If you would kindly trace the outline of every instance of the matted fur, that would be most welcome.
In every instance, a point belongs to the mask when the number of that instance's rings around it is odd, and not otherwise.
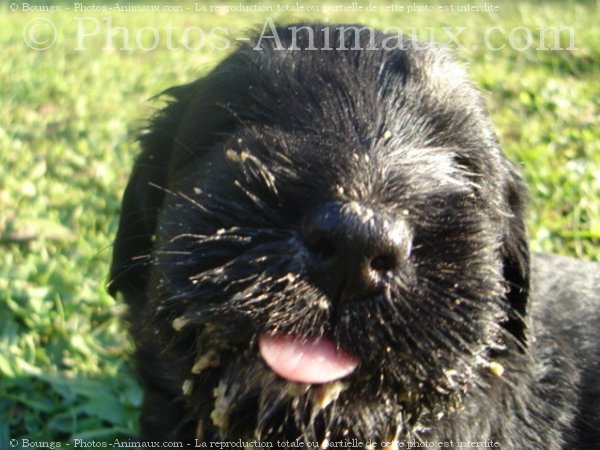
[[[130,320],[145,397],[141,421],[144,439],[188,441],[250,440],[330,442],[353,439],[383,447],[386,441],[408,442],[493,441],[505,449],[599,449],[598,267],[552,256],[530,259],[524,220],[526,189],[518,172],[503,155],[479,96],[460,66],[446,52],[405,37],[393,51],[379,48],[386,36],[378,32],[372,42],[361,32],[360,50],[323,50],[325,38],[353,46],[355,37],[314,24],[314,43],[300,30],[296,50],[279,50],[274,40],[262,39],[259,51],[255,41],[232,54],[203,79],[165,92],[171,100],[140,140],[143,148],[126,191],[113,257],[111,293],[121,292],[130,306]],[[353,214],[347,233],[367,233],[358,225],[362,216],[402,228],[403,262],[385,275],[379,290],[362,290],[343,276],[334,285],[320,273],[302,231],[303,223],[325,204]],[[340,382],[324,386],[293,383],[275,376],[258,355],[257,336],[264,332],[289,333],[309,340],[325,336],[360,360],[359,368]],[[281,45],[289,48],[292,36],[288,28],[278,28]]]

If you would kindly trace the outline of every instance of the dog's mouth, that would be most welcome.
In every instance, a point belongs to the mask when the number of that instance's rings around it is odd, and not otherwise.
[[[259,353],[266,364],[279,376],[289,381],[310,384],[322,384],[332,382],[350,375],[359,365],[358,358],[338,348],[332,341],[325,337],[308,341],[292,335],[262,333],[258,340]]]

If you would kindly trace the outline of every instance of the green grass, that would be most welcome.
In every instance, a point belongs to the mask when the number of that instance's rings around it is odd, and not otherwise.
[[[12,438],[68,442],[77,437],[100,440],[134,435],[141,394],[132,374],[131,347],[122,326],[123,305],[111,298],[104,289],[123,188],[138,148],[134,140],[143,121],[160,105],[147,99],[170,85],[187,82],[207,72],[227,53],[205,46],[201,51],[168,50],[165,27],[170,22],[178,43],[185,27],[228,27],[230,37],[238,36],[270,16],[285,22],[306,19],[365,23],[374,26],[414,27],[423,38],[430,27],[443,42],[443,27],[465,27],[458,55],[466,61],[475,83],[485,91],[492,117],[507,154],[521,163],[531,188],[530,228],[533,248],[600,260],[600,136],[599,124],[600,14],[594,2],[532,2],[500,3],[500,13],[322,13],[111,13],[113,27],[122,26],[142,35],[140,43],[149,47],[153,42],[139,30],[148,25],[164,30],[157,50],[143,52],[134,40],[131,51],[105,49],[107,24],[100,14],[65,11],[52,14],[11,11],[6,3],[0,9],[0,449]],[[494,25],[510,30],[523,25],[533,30],[550,25],[573,27],[577,49],[557,51],[515,50],[496,34],[492,45],[507,44],[501,52],[483,48],[482,33]],[[50,19],[59,33],[55,46],[45,51],[34,51],[25,44],[23,35],[28,23],[37,16]],[[98,18],[103,36],[84,40],[85,50],[78,51],[76,15]],[[323,3],[299,2],[305,6]]]

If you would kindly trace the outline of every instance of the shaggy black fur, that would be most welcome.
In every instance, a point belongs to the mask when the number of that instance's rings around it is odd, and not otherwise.
[[[441,443],[458,448],[460,442],[480,442],[479,446],[509,449],[600,449],[599,269],[597,265],[551,256],[529,257],[524,218],[526,188],[516,169],[504,158],[479,95],[447,52],[404,37],[396,39],[362,30],[357,50],[353,32],[313,25],[314,43],[306,29],[298,31],[297,48],[291,50],[293,35],[288,29],[277,29],[283,51],[276,40],[264,39],[237,50],[204,79],[166,91],[172,99],[141,138],[143,149],[125,193],[112,270],[111,293],[122,293],[131,309],[130,319],[145,396],[141,419],[144,439],[206,442],[247,440],[332,443],[354,439],[378,447]],[[360,361],[358,368],[335,386],[292,383],[275,375],[258,355],[257,336],[268,331],[312,339],[325,336]]]

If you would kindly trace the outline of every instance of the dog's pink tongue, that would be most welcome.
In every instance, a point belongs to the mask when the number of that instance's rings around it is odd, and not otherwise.
[[[333,343],[325,338],[310,342],[301,342],[293,336],[285,335],[279,335],[261,334],[258,341],[260,354],[269,367],[278,375],[288,380],[303,383],[327,383],[342,378],[355,370],[359,361],[354,357],[337,349]]]

